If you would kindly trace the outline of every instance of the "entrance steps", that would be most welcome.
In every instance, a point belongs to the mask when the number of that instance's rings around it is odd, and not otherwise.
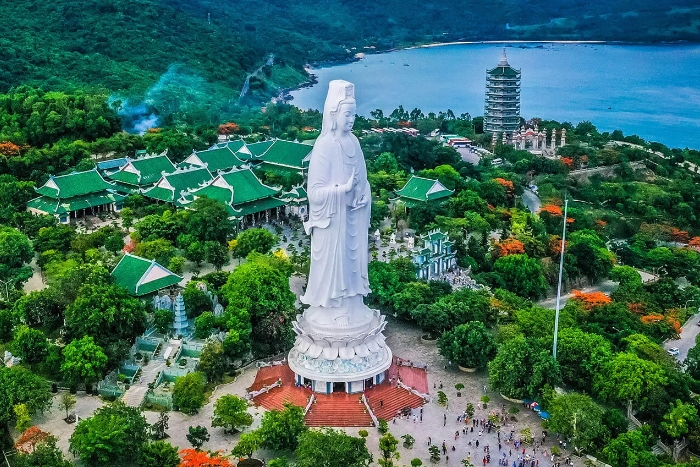
[[[142,403],[148,389],[146,386],[131,386],[125,393],[122,397],[122,401],[129,407],[140,407],[141,403]]]
[[[365,427],[372,426],[372,420],[364,405],[361,401],[361,394],[334,393],[330,394],[314,394],[315,400],[305,418],[306,426],[323,427]]]

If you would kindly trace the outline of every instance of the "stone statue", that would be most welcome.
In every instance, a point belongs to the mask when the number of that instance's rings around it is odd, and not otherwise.
[[[390,239],[389,244],[393,244],[392,245],[396,244],[396,235],[397,234],[393,233],[390,235]]]
[[[335,80],[330,82],[323,113],[322,131],[310,155],[308,181],[309,219],[304,225],[306,232],[311,235],[311,265],[306,292],[299,300],[311,307],[308,314],[309,319],[320,324],[332,324],[346,327],[353,313],[372,313],[363,303],[363,297],[370,292],[368,277],[368,233],[371,204],[371,195],[363,152],[356,137],[351,132],[355,120],[356,106],[353,84],[342,80]]]

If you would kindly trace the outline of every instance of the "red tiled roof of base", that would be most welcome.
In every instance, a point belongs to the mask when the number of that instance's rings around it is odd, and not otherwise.
[[[367,427],[372,426],[372,421],[370,416],[367,412],[364,404],[360,402],[361,394],[333,393],[331,394],[315,394],[315,400],[305,418],[305,424],[308,426],[321,427]]]
[[[282,387],[275,388],[266,393],[261,394],[252,400],[255,404],[269,410],[273,409],[284,410],[284,403],[290,403],[302,407],[306,406],[311,395],[311,390],[304,388],[295,386],[294,374],[288,365],[277,365],[258,369],[254,383],[248,390],[251,391],[259,390],[264,386],[268,386],[278,380],[282,379]]]

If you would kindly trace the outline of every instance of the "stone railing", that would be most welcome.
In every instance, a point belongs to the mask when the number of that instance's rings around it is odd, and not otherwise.
[[[282,382],[281,380],[277,380],[276,382],[270,385],[266,386],[264,386],[260,389],[255,391],[251,391],[247,393],[246,398],[247,396],[247,399],[251,400],[261,394],[269,392],[272,389],[276,387],[280,387],[282,386]]]
[[[409,367],[427,370],[427,364],[422,363],[408,360],[404,360],[400,358],[396,357],[395,362],[398,368],[399,367]]]
[[[611,467],[610,465],[605,463],[590,455],[586,455],[586,457],[591,464],[596,467]]]
[[[430,402],[431,398],[428,394],[421,393],[417,390],[411,387],[406,385],[399,379],[397,379],[397,386],[407,390],[408,391],[422,398],[426,403]]]
[[[312,393],[306,406],[304,410],[304,415],[306,415],[310,409],[315,400],[315,397],[313,393]]]
[[[670,448],[666,445],[660,440],[657,440],[656,445],[658,447],[668,455],[671,456],[673,453],[672,449]]]
[[[365,407],[373,422],[375,427],[379,427],[379,423],[377,418],[371,409],[365,396],[364,393],[361,396],[361,400]]]
[[[256,363],[256,364],[258,368],[275,366],[284,365],[286,361],[282,360],[280,361],[274,360],[268,362],[264,361],[260,361]]]

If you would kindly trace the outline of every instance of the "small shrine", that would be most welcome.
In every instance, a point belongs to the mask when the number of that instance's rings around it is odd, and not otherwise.
[[[416,265],[418,278],[426,280],[437,279],[456,266],[456,256],[452,249],[453,242],[450,240],[448,235],[438,229],[430,231],[425,235],[421,235],[420,238],[423,242],[422,246],[419,244],[412,249],[412,256],[414,264]]]

